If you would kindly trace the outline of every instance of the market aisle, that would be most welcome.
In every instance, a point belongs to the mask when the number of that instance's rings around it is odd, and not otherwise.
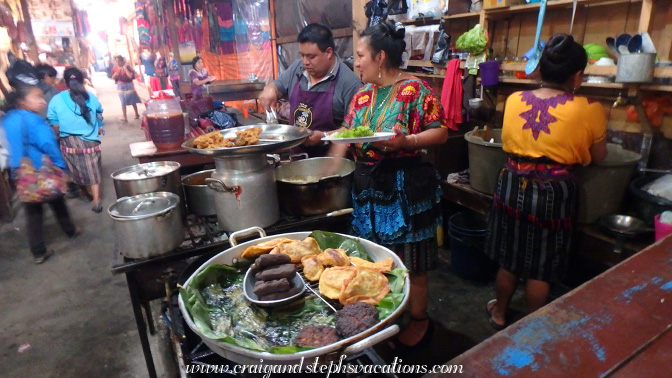
[[[124,277],[111,275],[110,268],[115,244],[113,224],[105,209],[116,199],[110,173],[117,169],[137,163],[130,155],[128,143],[145,140],[138,121],[131,118],[129,124],[120,124],[121,110],[114,83],[102,73],[95,75],[93,81],[104,109],[106,135],[102,138],[103,174],[103,213],[97,214],[90,211],[91,204],[75,199],[66,201],[76,224],[84,231],[76,240],[69,240],[59,229],[50,210],[45,211],[45,235],[48,245],[57,253],[42,265],[34,265],[25,237],[23,211],[19,210],[12,224],[0,225],[0,279],[3,289],[0,293],[0,369],[2,377],[146,377],[146,370]],[[28,343],[30,347],[20,352]]]

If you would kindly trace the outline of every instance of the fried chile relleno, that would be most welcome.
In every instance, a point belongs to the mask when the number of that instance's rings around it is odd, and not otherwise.
[[[378,323],[378,311],[375,306],[362,302],[358,302],[354,304],[345,306],[345,307],[336,313],[336,330],[344,339],[358,334],[368,329]]]
[[[329,345],[338,342],[340,339],[335,328],[327,326],[321,326],[309,325],[302,328],[298,335],[294,338],[293,343],[295,346],[304,347],[320,347]]]

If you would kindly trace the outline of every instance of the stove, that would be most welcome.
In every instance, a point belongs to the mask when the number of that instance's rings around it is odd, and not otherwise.
[[[166,254],[149,258],[139,259],[124,258],[118,249],[113,257],[111,270],[113,274],[125,274],[130,297],[146,363],[149,377],[153,378],[157,377],[147,334],[155,335],[155,330],[149,305],[149,301],[168,297],[175,288],[180,276],[198,268],[196,260],[203,261],[231,247],[229,240],[230,233],[220,229],[215,216],[202,216],[188,215],[185,222],[185,241],[175,250]],[[308,217],[296,217],[282,216],[278,222],[264,229],[267,235],[271,235],[292,232],[321,230],[344,233],[348,232],[351,216],[347,214],[328,216],[327,214]],[[188,329],[185,324],[184,329]]]

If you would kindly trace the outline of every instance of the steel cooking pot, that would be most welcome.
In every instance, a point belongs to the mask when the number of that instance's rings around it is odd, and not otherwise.
[[[322,214],[341,209],[351,207],[352,200],[351,191],[355,163],[347,159],[331,157],[320,157],[291,162],[277,167],[275,173],[280,208],[283,213],[295,216],[308,216]]]
[[[118,198],[140,194],[164,191],[174,193],[180,197],[180,205],[182,208],[182,214],[186,216],[186,210],[184,194],[182,189],[181,178],[179,172],[180,164],[172,161],[162,161],[134,165],[116,171],[111,174],[114,184],[116,194]]]
[[[127,197],[122,197],[108,207],[108,212],[114,221],[115,234],[122,255],[131,258],[147,258],[163,254],[172,251],[180,245],[184,238],[184,232],[181,220],[180,199],[176,194],[168,192],[156,192]]]
[[[212,216],[216,215],[214,192],[208,188],[206,181],[206,179],[211,177],[215,169],[198,172],[182,177],[182,185],[187,207],[189,213],[201,216]]]
[[[179,306],[186,323],[204,342],[211,350],[223,357],[240,364],[256,364],[261,359],[267,364],[280,365],[295,364],[300,363],[302,357],[306,361],[314,361],[315,357],[325,356],[332,353],[340,353],[348,356],[357,354],[366,349],[394,335],[399,331],[399,327],[393,323],[404,310],[408,302],[410,286],[409,280],[405,279],[403,290],[404,299],[396,310],[387,318],[381,321],[366,331],[351,337],[326,346],[291,354],[278,354],[257,351],[209,338],[201,333],[195,325],[191,316],[186,309],[182,296],[179,296]],[[247,247],[272,239],[282,237],[299,240],[303,239],[308,236],[311,232],[298,232],[267,236],[262,229],[255,227],[234,233],[230,236],[230,241],[233,247],[216,255],[207,261],[188,278],[183,286],[189,285],[196,275],[211,265],[218,264],[232,265],[241,258],[240,256]],[[372,260],[377,261],[390,257],[394,260],[395,267],[406,267],[395,253],[384,247],[364,239],[357,239],[367,250]],[[236,242],[237,236],[248,234],[252,231],[258,233],[264,237],[240,244]]]

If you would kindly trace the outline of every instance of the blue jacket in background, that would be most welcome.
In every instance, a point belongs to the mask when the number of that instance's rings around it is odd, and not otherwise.
[[[48,106],[47,117],[50,125],[59,125],[59,137],[77,136],[86,141],[94,141],[101,142],[98,134],[99,126],[99,121],[96,114],[102,114],[103,110],[101,105],[97,97],[91,93],[88,94],[90,98],[85,102],[90,111],[91,123],[86,122],[78,105],[71,99],[69,91],[62,91],[53,97]]]
[[[67,171],[67,166],[61,152],[53,131],[44,118],[30,111],[18,109],[15,109],[8,112],[2,120],[2,126],[4,127],[10,150],[9,163],[10,171],[17,169],[20,165],[20,161],[22,157],[26,156],[30,158],[34,167],[39,170],[42,166],[42,155],[45,154],[49,156],[55,165]]]

